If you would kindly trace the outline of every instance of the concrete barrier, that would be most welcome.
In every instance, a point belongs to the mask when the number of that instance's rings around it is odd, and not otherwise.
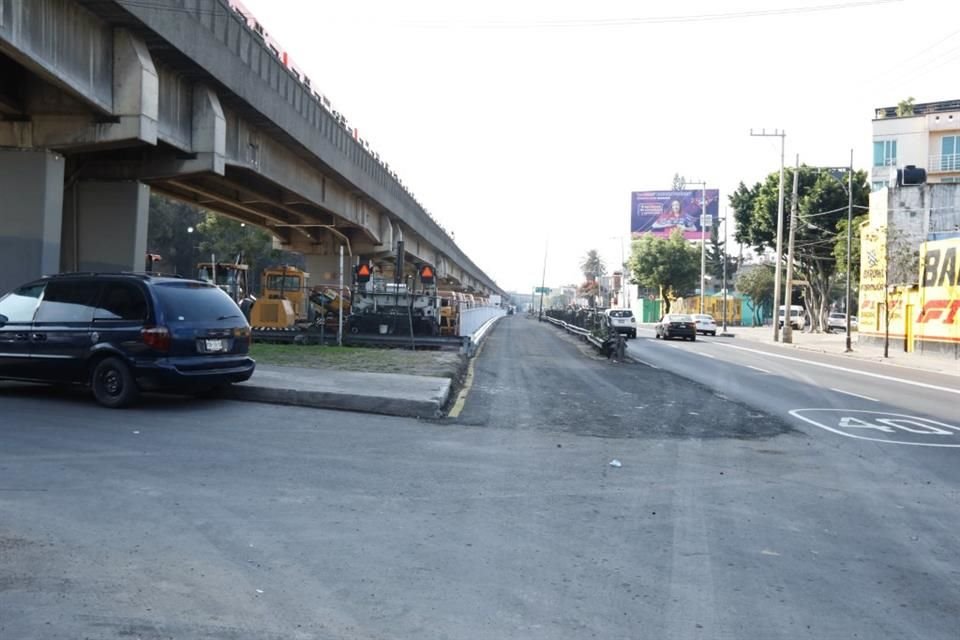
[[[459,332],[461,336],[473,336],[490,320],[506,315],[506,312],[503,308],[495,306],[486,306],[482,307],[475,307],[460,310],[459,323]]]

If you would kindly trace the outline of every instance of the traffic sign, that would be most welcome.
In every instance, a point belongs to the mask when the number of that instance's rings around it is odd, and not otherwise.
[[[535,293],[551,294],[551,289],[546,287],[536,287],[535,289]]]

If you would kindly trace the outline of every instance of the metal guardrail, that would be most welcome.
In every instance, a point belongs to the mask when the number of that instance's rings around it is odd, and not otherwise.
[[[611,343],[607,340],[595,336],[591,331],[545,315],[546,320],[552,324],[584,339],[592,345],[599,351],[603,353],[611,349]]]

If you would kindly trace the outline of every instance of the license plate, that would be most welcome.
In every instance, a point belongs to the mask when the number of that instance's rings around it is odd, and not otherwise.
[[[225,350],[224,340],[220,339],[204,339],[204,350],[207,352],[220,352]]]

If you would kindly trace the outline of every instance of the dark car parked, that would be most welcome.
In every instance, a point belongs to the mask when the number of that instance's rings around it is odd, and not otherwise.
[[[251,378],[256,364],[249,356],[251,330],[239,308],[227,294],[212,284],[173,277],[132,274],[64,274],[33,281],[0,298],[0,379],[89,385],[97,401],[108,407],[122,407],[133,403],[141,390],[168,390],[202,393]]]
[[[696,326],[696,322],[692,316],[685,314],[667,314],[657,323],[655,328],[656,338],[661,339],[669,339],[675,337],[681,337],[692,341],[696,340],[697,331]]]

